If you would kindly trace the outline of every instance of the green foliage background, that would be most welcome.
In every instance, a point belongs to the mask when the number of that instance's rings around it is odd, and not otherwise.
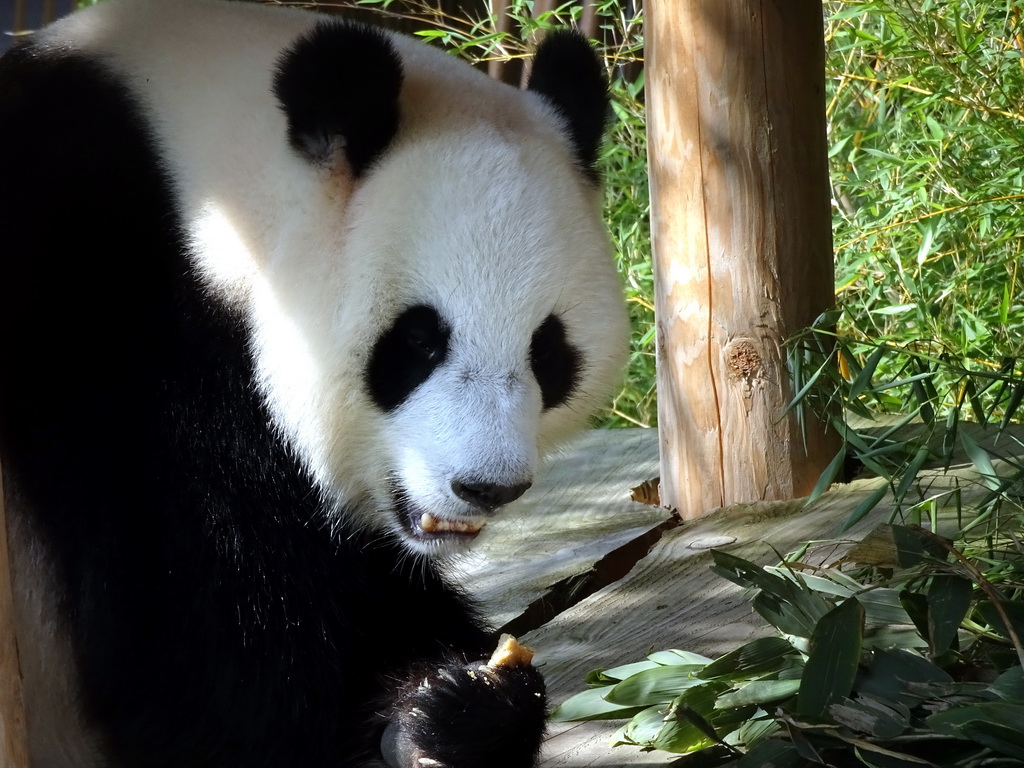
[[[953,352],[991,363],[1020,354],[1022,343],[1021,278],[1019,266],[1024,219],[1024,77],[1020,15],[1015,3],[965,0],[910,3],[908,2],[828,2],[828,114],[834,199],[838,297],[848,314],[842,329],[855,338],[892,340],[928,346],[934,354]]]
[[[948,360],[949,392],[962,395],[965,371],[1015,370],[1024,344],[1024,306],[1020,260],[1024,223],[1024,65],[1024,32],[1019,3],[989,0],[880,0],[872,2],[827,1],[827,114],[829,130],[838,302],[843,311],[838,332],[860,352],[883,341],[933,360]],[[882,406],[898,412],[903,404],[898,393]],[[881,366],[904,364],[896,358]]]

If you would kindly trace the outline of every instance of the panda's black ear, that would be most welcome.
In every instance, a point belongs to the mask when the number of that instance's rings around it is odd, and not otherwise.
[[[597,155],[609,116],[608,84],[602,63],[587,40],[577,32],[563,30],[549,33],[537,48],[527,87],[542,96],[553,105],[565,121],[576,156],[584,173],[596,184],[599,180],[596,168]]]
[[[272,87],[288,119],[288,142],[312,163],[330,167],[339,151],[343,151],[354,176],[360,176],[388,146],[398,129],[399,115],[398,99],[403,77],[401,61],[386,33],[362,25],[326,21],[318,24],[287,49],[279,60]]]

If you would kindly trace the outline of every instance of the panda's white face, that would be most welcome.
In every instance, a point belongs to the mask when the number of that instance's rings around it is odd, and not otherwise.
[[[271,408],[293,446],[347,519],[370,531],[397,535],[412,553],[438,555],[456,551],[475,537],[490,515],[531,487],[540,459],[579,428],[610,393],[624,363],[626,323],[621,289],[600,216],[600,193],[584,170],[553,108],[542,96],[498,85],[416,44],[401,50],[406,70],[400,101],[402,120],[394,139],[358,179],[337,161],[338,147],[328,146],[325,167],[302,171],[318,181],[299,194],[252,289],[258,365]]]
[[[473,539],[492,513],[521,495],[533,483],[539,459],[579,428],[614,387],[624,361],[626,325],[621,289],[599,212],[599,193],[578,171],[554,126],[546,143],[520,139],[486,123],[460,130],[457,143],[449,136],[413,136],[402,141],[355,188],[337,225],[338,244],[308,243],[301,226],[283,246],[285,274],[296,283],[291,297],[284,274],[268,281],[291,322],[275,322],[263,337],[268,391],[279,399],[274,411],[289,416],[284,425],[308,465],[361,527],[397,534],[414,553],[438,555],[456,551]],[[320,269],[324,259],[308,258],[312,271],[304,276],[295,270],[295,253],[324,247],[336,248],[335,269]]]
[[[447,140],[427,139],[406,144],[382,162],[352,198],[345,253],[356,260],[370,253],[388,268],[365,286],[374,333],[362,380],[376,427],[363,475],[378,473],[364,522],[396,531],[416,552],[447,552],[472,539],[492,512],[518,497],[532,484],[540,457],[579,426],[607,394],[619,372],[624,333],[621,292],[597,208],[597,193],[575,169],[565,147],[530,144],[483,125],[462,132],[457,150]]]

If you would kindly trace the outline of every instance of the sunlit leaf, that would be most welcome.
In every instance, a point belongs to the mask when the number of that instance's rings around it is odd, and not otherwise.
[[[699,684],[703,681],[693,676],[696,667],[687,666],[659,666],[639,672],[606,690],[605,699],[611,703],[626,706],[648,706],[661,703],[667,703],[680,694],[683,689]]]
[[[637,673],[645,670],[659,667],[658,664],[652,661],[641,661],[607,669],[602,672],[603,677],[621,681]]]
[[[555,722],[624,718],[631,717],[640,710],[635,707],[627,707],[610,703],[602,696],[610,688],[595,688],[586,690],[572,696],[556,708],[550,717]]]
[[[648,655],[649,660],[662,665],[697,665],[702,666],[711,663],[712,659],[696,653],[682,650],[671,649],[669,650],[656,652]]]
[[[733,691],[722,695],[716,704],[716,708],[722,709],[753,704],[762,705],[768,704],[788,698],[796,694],[800,686],[799,678],[780,680],[763,680],[747,683]]]
[[[717,678],[732,679],[740,677],[749,677],[780,669],[787,657],[797,653],[789,642],[779,637],[767,637],[754,640],[724,655],[714,662],[708,665],[699,673],[702,679],[708,680]]]

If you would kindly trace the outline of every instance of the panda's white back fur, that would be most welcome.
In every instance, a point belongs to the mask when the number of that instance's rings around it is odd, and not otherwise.
[[[320,483],[371,526],[381,526],[376,507],[388,504],[381,468],[400,475],[418,506],[458,518],[474,513],[446,489],[454,476],[471,475],[508,483],[531,481],[538,459],[580,426],[612,386],[621,368],[625,328],[607,238],[597,213],[600,193],[579,174],[554,109],[535,93],[501,87],[448,55],[400,35],[390,37],[404,67],[399,135],[356,190],[343,162],[316,171],[284,142],[285,117],[268,86],[283,50],[322,18],[307,12],[190,0],[111,0],[53,26],[47,34],[67,46],[108,57],[144,100],[192,239],[195,257],[212,290],[245,308],[253,320],[264,388],[280,426]],[[359,377],[370,345],[398,308],[419,302],[433,303],[457,318],[454,360],[388,419],[374,418]],[[586,375],[572,404],[540,415],[539,391],[528,370],[529,332],[552,312],[568,324],[574,343],[587,352]]]

